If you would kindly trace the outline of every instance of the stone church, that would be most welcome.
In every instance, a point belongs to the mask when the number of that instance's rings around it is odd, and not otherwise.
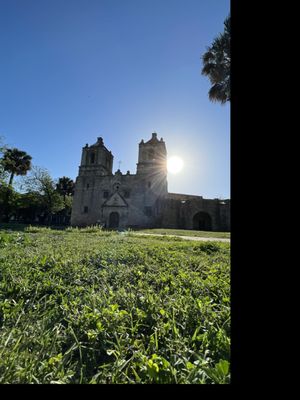
[[[230,231],[230,200],[210,199],[205,199],[201,196],[169,193],[167,181],[167,155],[166,146],[162,137],[159,141],[156,133],[152,133],[152,138],[145,143],[143,139],[139,144],[139,150],[136,174],[131,174],[128,170],[125,175],[118,169],[113,175],[113,155],[105,146],[101,137],[91,147],[87,144],[82,150],[81,163],[78,176],[76,180],[71,219],[71,226],[84,226],[100,224],[107,228],[121,229],[132,228],[170,228],[221,231]]]

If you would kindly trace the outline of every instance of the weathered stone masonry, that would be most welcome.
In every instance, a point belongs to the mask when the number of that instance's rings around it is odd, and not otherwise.
[[[156,227],[221,231],[230,231],[230,200],[208,199],[198,196],[168,193],[166,161],[167,157],[166,145],[162,138],[158,141],[157,134],[153,133],[151,138],[148,142],[141,141],[139,145],[139,152],[136,174],[122,174],[120,170],[113,174],[113,155],[104,145],[102,137],[93,145],[83,147],[81,163],[76,181],[71,220],[71,226],[83,226],[99,224],[109,228],[140,228],[145,227],[152,228]]]

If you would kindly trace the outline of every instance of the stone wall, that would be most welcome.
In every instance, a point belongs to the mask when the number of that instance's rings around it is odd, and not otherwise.
[[[159,211],[158,200],[160,197],[160,186],[154,183],[149,187],[150,177],[116,173],[115,175],[109,176],[79,176],[76,181],[76,185],[73,204],[71,224],[74,226],[84,226],[98,223],[109,227],[109,216],[111,212],[118,212],[120,219],[120,228],[131,227],[151,227],[156,225]],[[107,203],[117,192],[120,196],[121,200],[115,205],[107,205]]]
[[[218,231],[230,231],[230,204],[229,200],[224,201],[217,199],[204,199],[200,196],[194,196],[178,194],[169,194],[167,198],[164,200],[162,226],[160,227],[175,229],[196,229],[194,219],[199,214],[204,216],[207,214],[207,218],[210,222],[210,228],[207,230]]]
[[[79,174],[76,181],[71,220],[71,226],[84,226],[99,224],[109,227],[114,221],[113,217],[117,218],[118,228],[139,228],[150,227],[181,229],[199,229],[219,231],[230,231],[230,200],[208,199],[198,196],[172,193],[168,193],[166,166],[166,149],[163,139],[158,140],[154,132],[151,139],[146,143],[142,141],[139,146],[139,154],[137,168],[137,174],[122,174],[119,170],[112,175],[113,154],[104,146],[102,138],[98,138],[97,142],[91,146],[86,145],[83,149]]]

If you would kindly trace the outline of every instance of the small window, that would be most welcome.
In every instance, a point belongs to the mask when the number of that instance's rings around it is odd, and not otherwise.
[[[152,208],[149,206],[145,206],[144,213],[145,211],[145,215],[150,216],[152,216]]]
[[[148,153],[148,158],[149,160],[153,160],[154,158],[154,150],[152,149],[150,149]]]
[[[109,192],[108,191],[104,191],[103,194],[103,198],[108,198]]]
[[[90,160],[91,164],[94,164],[95,162],[95,153],[92,153],[90,156]]]
[[[88,206],[84,206],[84,213],[88,213]]]
[[[89,183],[87,183],[86,188],[89,189],[89,185],[90,187]]]
[[[118,191],[120,187],[120,182],[115,182],[113,185],[113,189],[114,191]]]
[[[130,196],[130,190],[129,192],[128,190],[124,192],[124,196],[125,198],[129,198]]]
[[[151,182],[148,182],[148,188],[152,187],[151,186]]]

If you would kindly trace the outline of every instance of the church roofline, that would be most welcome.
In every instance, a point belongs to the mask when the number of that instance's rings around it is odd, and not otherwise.
[[[144,142],[143,138],[140,143],[139,144],[139,145],[156,144],[165,144],[165,143],[162,137],[158,141],[157,134],[156,132],[153,132],[152,135],[151,139],[150,139],[146,142]]]
[[[98,137],[97,140],[97,142],[89,146],[87,142],[86,145],[82,148],[85,149],[83,148],[88,148],[91,149],[89,148],[101,147],[102,148],[109,153],[113,158],[112,152],[106,148],[104,144],[103,139],[102,137]]]
[[[122,195],[118,192],[114,192],[109,198],[104,201],[101,207],[127,207],[129,206],[127,202]],[[115,195],[119,196],[121,199],[125,204],[122,205],[118,204],[113,204],[109,205],[107,204]]]
[[[226,204],[230,202],[230,199],[225,199],[215,198],[213,199],[203,198],[203,196],[197,195],[184,194],[176,193],[169,193],[168,191],[167,197],[175,200],[179,200],[198,199],[200,198],[204,200],[214,201],[223,202]]]
[[[173,198],[179,200],[186,200],[190,198],[191,199],[195,198],[199,198],[203,199],[203,197],[198,195],[193,195],[177,193],[172,193],[168,192],[167,196],[170,198]]]

